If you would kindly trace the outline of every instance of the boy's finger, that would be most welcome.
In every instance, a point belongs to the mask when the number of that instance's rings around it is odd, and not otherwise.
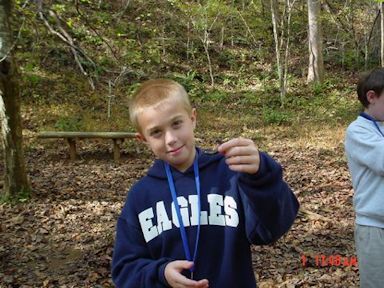
[[[259,159],[256,155],[252,155],[248,156],[236,156],[228,158],[224,161],[228,164],[226,165],[242,165],[240,164],[247,165],[253,165],[258,164],[259,160]]]
[[[228,166],[232,171],[244,173],[253,174],[257,173],[259,169],[258,166],[254,165],[244,164],[236,164],[234,165],[230,165]]]
[[[258,152],[257,148],[254,146],[234,146],[236,147],[232,147],[226,150],[225,155],[227,158],[241,156],[251,156],[257,154]]]
[[[203,280],[198,281],[198,287],[205,288],[209,287],[209,283],[207,279],[203,279]]]
[[[179,270],[189,269],[193,267],[194,263],[190,261],[182,260],[179,260],[175,261],[175,268],[177,268]]]
[[[218,151],[221,153],[226,153],[227,150],[233,147],[240,146],[246,146],[254,142],[252,140],[240,137],[239,138],[235,138],[228,141],[220,145],[219,144]]]

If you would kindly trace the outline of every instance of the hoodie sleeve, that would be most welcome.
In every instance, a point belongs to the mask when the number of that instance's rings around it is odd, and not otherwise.
[[[254,244],[266,244],[274,242],[289,230],[295,219],[298,211],[299,205],[298,201],[292,191],[282,177],[282,168],[278,163],[265,153],[260,152],[260,167],[258,172],[254,175],[243,173],[240,174],[238,184],[245,212],[245,222],[247,236],[250,242]]]
[[[143,236],[140,226],[130,223],[131,217],[134,217],[133,208],[128,205],[123,210],[122,216],[118,218],[116,229],[116,236],[112,261],[112,278],[117,288],[155,287],[153,288],[169,287],[165,278],[164,273],[165,266],[172,260],[167,258],[153,259],[152,258],[147,248],[147,244]],[[131,198],[127,201],[133,202]]]

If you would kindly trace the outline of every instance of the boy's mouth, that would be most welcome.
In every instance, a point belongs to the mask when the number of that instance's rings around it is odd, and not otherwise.
[[[173,150],[168,151],[167,153],[172,154],[177,154],[184,146],[183,144],[182,146]]]

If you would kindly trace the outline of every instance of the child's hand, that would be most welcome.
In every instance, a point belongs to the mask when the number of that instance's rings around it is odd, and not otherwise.
[[[177,261],[173,261],[167,264],[164,271],[165,277],[169,285],[174,288],[209,288],[208,279],[199,280],[199,281],[189,279],[182,275],[181,271],[189,269],[193,266],[193,262],[182,260]]]
[[[218,148],[218,152],[224,154],[226,158],[226,162],[229,166],[230,169],[234,171],[247,173],[251,174],[255,174],[259,170],[260,160],[259,152],[255,144],[252,140],[240,137],[238,138],[232,139],[222,144]]]

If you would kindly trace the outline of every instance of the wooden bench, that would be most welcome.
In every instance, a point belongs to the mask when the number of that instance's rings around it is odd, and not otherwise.
[[[66,139],[69,145],[70,159],[75,160],[77,156],[76,147],[76,141],[87,138],[113,139],[113,154],[115,162],[119,162],[120,158],[120,146],[124,141],[125,139],[130,138],[134,138],[136,134],[131,132],[66,132],[46,131],[38,133],[38,138],[61,138]]]

